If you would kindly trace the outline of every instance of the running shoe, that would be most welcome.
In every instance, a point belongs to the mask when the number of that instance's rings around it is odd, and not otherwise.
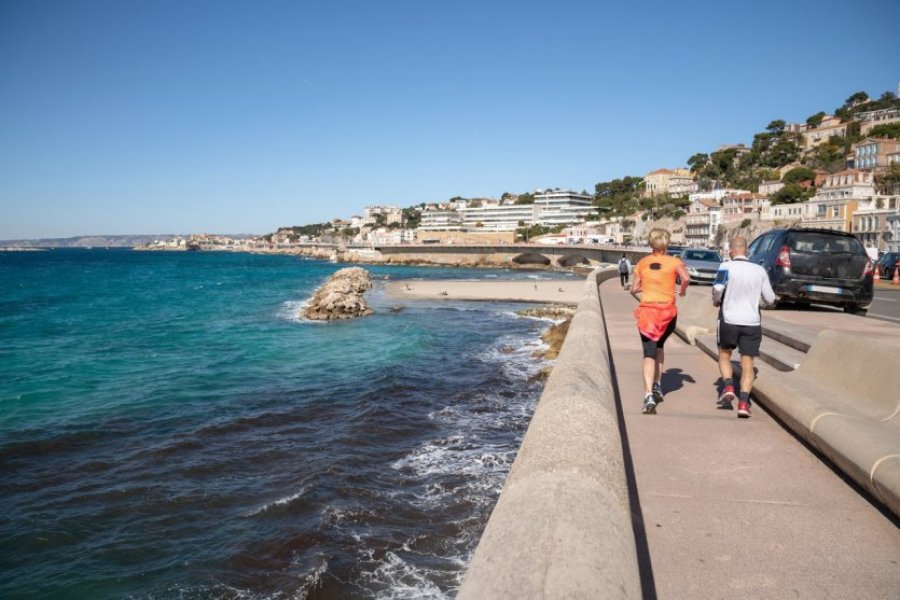
[[[644,398],[642,412],[644,414],[656,414],[656,407],[657,405],[653,398],[653,394],[651,393]]]
[[[740,401],[739,400],[737,414],[738,418],[748,418],[751,416],[750,407],[750,402]]]
[[[722,409],[733,410],[732,402],[736,397],[735,391],[733,385],[725,386],[722,392],[717,401],[718,407]]]
[[[652,394],[655,402],[658,404],[664,401],[664,396],[662,388],[660,383],[654,383],[652,389]]]

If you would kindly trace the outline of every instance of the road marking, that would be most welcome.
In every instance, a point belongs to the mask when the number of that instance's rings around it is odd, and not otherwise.
[[[877,296],[873,299],[876,301],[895,302],[900,302],[900,300],[892,298],[889,298]]]
[[[871,317],[875,317],[880,319],[884,319],[897,322],[900,323],[900,318],[874,313],[873,314],[870,310],[867,314],[867,316]]]

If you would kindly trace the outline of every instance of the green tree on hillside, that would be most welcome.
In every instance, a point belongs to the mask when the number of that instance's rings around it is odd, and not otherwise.
[[[778,120],[774,120],[769,123],[766,128],[768,132],[775,136],[779,136],[783,133],[787,123],[783,120],[779,119]]]
[[[403,227],[409,229],[415,229],[421,224],[421,211],[413,207],[412,207],[402,209],[402,215]]]
[[[896,139],[900,139],[900,123],[891,123],[889,124],[884,124],[874,127],[869,133],[869,137],[875,137]]]
[[[900,108],[900,101],[892,91],[885,91],[877,100],[873,100],[864,92],[858,92],[848,98],[842,106],[835,110],[834,114],[844,121],[851,121],[857,113],[894,108]]]
[[[787,171],[781,181],[787,184],[790,183],[800,183],[804,181],[815,181],[815,172],[811,169],[804,167],[798,167]]]
[[[806,123],[808,127],[815,128],[819,126],[822,122],[825,116],[827,116],[824,111],[821,111],[807,118]]]
[[[843,106],[849,107],[855,104],[868,102],[869,98],[868,94],[864,91],[860,91],[853,94],[846,99]]]
[[[687,160],[687,164],[689,165],[691,174],[696,173],[704,168],[709,161],[709,155],[705,153],[696,153]]]
[[[810,197],[809,192],[797,183],[787,183],[782,189],[770,196],[771,205],[790,204],[801,202]]]
[[[811,168],[824,170],[830,173],[836,172],[846,167],[846,154],[843,140],[835,135],[827,142],[817,147],[807,157],[806,165]]]
[[[638,208],[638,202],[644,187],[643,181],[641,177],[627,176],[620,179],[615,179],[610,181],[600,182],[595,185],[594,204],[598,209],[608,211],[612,215],[624,215],[629,214]]]

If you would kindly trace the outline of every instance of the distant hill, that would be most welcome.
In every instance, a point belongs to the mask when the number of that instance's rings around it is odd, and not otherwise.
[[[189,234],[143,234],[139,235],[78,236],[66,238],[50,238],[15,240],[0,240],[0,248],[129,248],[144,245],[159,240],[166,241],[177,238],[186,238]],[[227,237],[238,239],[257,237],[253,234],[226,234]]]
[[[152,235],[121,235],[99,236],[79,236],[67,238],[47,238],[24,240],[0,240],[0,247],[23,248],[130,248],[158,240],[167,240],[179,237],[185,237],[174,234]]]

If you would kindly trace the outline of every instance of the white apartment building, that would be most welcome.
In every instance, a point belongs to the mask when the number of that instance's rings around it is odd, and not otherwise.
[[[435,210],[428,208],[422,212],[422,218],[419,229],[425,231],[451,230],[464,231],[487,231],[496,232],[513,231],[523,224],[528,225],[540,224],[546,226],[572,225],[584,222],[595,210],[592,196],[568,191],[554,191],[535,194],[534,204],[508,204],[497,201],[482,201],[480,206],[465,206],[455,210]]]
[[[770,205],[762,209],[760,216],[760,221],[800,222],[803,218],[805,213],[805,203]]]
[[[421,219],[418,230],[423,231],[463,231],[462,215],[457,211],[453,210],[441,210],[435,209],[429,210],[427,207],[421,214]]]
[[[868,199],[875,195],[873,172],[856,169],[847,169],[827,176],[823,184],[819,189],[815,199],[828,200],[841,198],[848,199]]]
[[[703,199],[709,200],[713,200],[720,205],[722,200],[728,195],[747,194],[752,193],[748,190],[730,189],[718,189],[705,192],[696,192],[689,195],[689,200],[692,204],[696,201]]]
[[[883,235],[886,242],[886,251],[900,251],[900,212],[887,216],[885,228]]]
[[[536,194],[534,205],[538,211],[536,217],[538,223],[545,226],[571,225],[582,222],[590,218],[596,211],[593,205],[593,196],[582,194],[571,191],[555,191]]]
[[[380,228],[366,234],[365,240],[376,246],[399,245],[416,242],[417,234],[416,230],[408,229],[394,229]]]
[[[513,231],[519,227],[520,221],[528,226],[537,222],[537,204],[530,205],[494,206],[483,206],[475,208],[466,208],[458,211],[465,230],[499,231]]]
[[[877,196],[868,201],[862,202],[852,216],[851,232],[859,238],[866,248],[883,251],[887,251],[893,235],[889,231],[888,226],[890,218],[900,215],[900,196]]]
[[[719,227],[722,223],[722,208],[717,200],[710,198],[697,198],[692,200],[685,219],[684,234],[686,244],[693,247],[706,247],[714,242]]]

